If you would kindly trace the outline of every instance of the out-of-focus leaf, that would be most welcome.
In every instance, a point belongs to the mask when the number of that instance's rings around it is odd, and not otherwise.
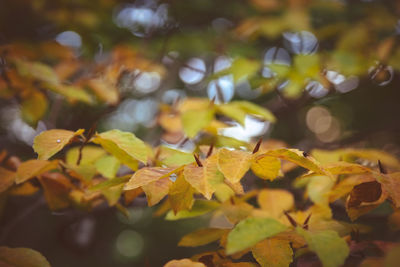
[[[16,178],[16,173],[8,170],[4,168],[0,167],[0,194],[7,190],[13,185]]]
[[[342,197],[350,193],[354,186],[364,182],[374,181],[375,180],[373,177],[366,175],[353,175],[344,179],[338,183],[330,190],[329,195],[329,202],[333,202]]]
[[[316,176],[312,176],[308,184],[307,185],[307,193],[310,199],[315,203],[321,205],[328,205],[329,201],[329,193],[332,188],[334,184],[334,182],[330,177],[321,175],[314,175]]]
[[[121,185],[117,185],[101,190],[102,195],[103,194],[107,201],[110,206],[113,206],[117,204],[120,198],[123,191],[123,184],[119,184]]]
[[[106,155],[96,160],[95,165],[97,171],[105,177],[110,179],[115,177],[120,167],[120,163],[118,159],[115,157],[110,155]]]
[[[164,267],[206,267],[203,263],[199,262],[193,262],[192,260],[188,259],[182,259],[178,260],[172,260],[165,264]]]
[[[119,130],[111,130],[97,135],[92,141],[97,144],[99,144],[108,152],[113,155],[123,163],[133,169],[137,169],[137,160],[146,163],[150,153],[149,149],[143,141],[139,139],[132,133],[127,132],[123,132]]]
[[[400,172],[395,172],[397,173],[392,173],[387,175],[383,174],[376,175],[377,181],[382,184],[382,186],[388,193],[396,208],[400,208]]]
[[[98,98],[104,102],[113,105],[117,104],[119,100],[119,96],[117,88],[114,86],[108,81],[97,78],[98,79],[92,79],[88,81],[88,85],[95,93]]]
[[[249,218],[238,223],[233,230],[229,233],[227,241],[226,253],[229,255],[243,250],[251,247],[266,238],[271,237],[277,234],[286,230],[287,228],[286,226],[275,220],[270,218]]]
[[[310,249],[315,252],[321,261],[324,267],[336,267],[340,266],[344,263],[346,259],[349,254],[349,248],[345,240],[340,237],[335,231],[330,230],[315,232],[311,232],[303,229],[297,226],[296,231],[304,237]]]
[[[248,101],[233,101],[232,104],[238,107],[242,110],[248,114],[253,115],[260,118],[271,122],[274,123],[276,120],[275,116],[269,110],[265,108]]]
[[[236,82],[245,78],[248,78],[254,75],[259,69],[261,65],[261,63],[257,61],[248,59],[246,58],[239,58],[235,60],[234,60],[231,67],[228,70],[229,73],[233,75],[234,79],[235,83]]]
[[[264,156],[256,156],[253,160],[251,164],[251,169],[255,175],[263,179],[272,181],[276,179],[281,173],[281,164],[280,160],[274,157]]]
[[[175,214],[180,211],[183,210],[190,210],[193,205],[194,201],[193,195],[195,190],[192,187],[185,179],[183,175],[183,173],[179,173],[179,174],[176,180],[171,186],[169,190],[169,200],[171,207],[175,213]]]
[[[172,185],[172,181],[168,177],[164,177],[164,178],[148,183],[142,186],[143,191],[145,192],[148,204],[148,206],[153,206],[160,202],[164,197],[168,194],[170,186]]]
[[[73,165],[63,164],[64,167],[67,168],[69,175],[78,179],[84,182],[85,183],[89,182],[93,178],[96,173],[96,169],[95,166],[87,164],[85,165]]]
[[[252,157],[250,153],[242,151],[236,150],[230,150],[223,148],[218,151],[218,166],[219,170],[223,173],[226,179],[232,183],[236,183],[240,181],[240,180],[246,173],[250,169]]]
[[[46,112],[48,107],[48,103],[46,98],[43,94],[43,93],[36,91],[34,91],[27,97],[21,102],[21,113],[22,117],[28,124],[32,125],[36,125],[37,122],[43,117]]]
[[[193,138],[194,137],[212,121],[214,117],[214,109],[215,108],[211,107],[203,110],[190,110],[186,111],[181,115],[183,127],[183,129],[185,133],[189,138]]]
[[[134,174],[125,186],[123,190],[129,190],[137,188],[166,177],[168,177],[172,174],[180,170],[172,168],[152,167],[144,167],[135,172]]]
[[[196,200],[194,204],[193,205],[191,210],[184,210],[180,211],[175,215],[173,211],[168,212],[165,218],[167,220],[175,220],[187,218],[197,217],[212,211],[219,207],[220,205],[219,203],[214,201],[208,200]]]
[[[56,161],[38,160],[28,160],[28,161],[21,163],[17,171],[15,181],[18,184],[22,183],[30,179],[40,175],[48,171],[53,170],[58,168],[58,162]]]
[[[53,85],[48,84],[43,87],[49,90],[59,94],[65,97],[69,102],[74,103],[78,101],[78,102],[82,102],[88,104],[93,104],[93,97],[82,88],[76,86],[59,84]]]
[[[368,168],[364,166],[357,164],[342,161],[340,162],[339,162],[328,164],[324,166],[324,169],[332,174],[336,175],[341,174],[355,174],[371,172],[371,169]]]
[[[293,251],[290,244],[290,241],[276,238],[272,237],[262,241],[258,243],[252,248],[252,252],[253,256],[262,267],[288,267],[293,259]]]
[[[50,264],[44,256],[38,252],[34,250],[27,248],[11,248],[2,246],[4,247],[0,247],[0,266],[7,267],[50,267]]]
[[[129,176],[124,176],[122,177],[118,177],[102,182],[97,184],[93,186],[88,189],[91,192],[93,192],[106,189],[115,186],[124,184],[130,179]]]
[[[75,132],[66,130],[58,129],[54,129],[52,130],[44,131],[35,137],[33,147],[34,151],[38,154],[38,159],[43,160],[47,160],[61,150],[68,144],[76,137],[83,134],[84,130],[82,129],[78,130]]]
[[[262,210],[268,211],[269,214],[274,217],[278,217],[282,215],[284,211],[290,210],[294,205],[294,199],[293,195],[289,192],[285,190],[277,189],[264,189],[259,192],[257,197],[257,201]]]
[[[42,63],[38,62],[30,62],[19,60],[18,59],[15,63],[18,71],[21,76],[23,76],[35,79],[52,84],[58,84],[59,80],[57,75],[53,70],[52,68]]]
[[[244,111],[239,107],[231,103],[227,103],[227,104],[218,105],[217,108],[218,113],[220,113],[238,122],[242,125],[246,124],[245,123],[246,112]]]
[[[37,187],[33,185],[29,182],[26,182],[24,183],[12,188],[10,191],[10,195],[19,196],[29,196],[34,194],[39,191],[39,187]]]
[[[202,229],[196,230],[196,231],[186,235],[179,241],[178,246],[191,247],[193,247],[205,245],[210,243],[216,241],[222,237],[227,231],[226,229],[208,228],[210,229]]]
[[[59,173],[50,173],[45,176],[40,176],[39,180],[43,188],[45,197],[48,205],[51,210],[58,210],[66,208],[70,205],[69,193],[73,187],[71,183],[66,177]]]

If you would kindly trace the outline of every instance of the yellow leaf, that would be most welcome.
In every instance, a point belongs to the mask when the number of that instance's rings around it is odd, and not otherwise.
[[[251,169],[255,175],[263,179],[272,181],[274,180],[280,175],[281,171],[281,164],[280,160],[274,157],[264,156],[259,156],[255,157],[251,164]]]
[[[151,151],[142,140],[138,139],[133,133],[127,132],[123,132],[119,130],[111,130],[97,135],[92,141],[97,144],[99,144],[108,152],[113,155],[123,163],[133,169],[137,169],[137,160],[147,164],[148,157]]]
[[[56,72],[54,72],[52,68],[40,62],[30,62],[19,60],[15,61],[17,69],[20,75],[23,76],[35,79],[52,84],[58,84],[59,82],[58,76],[57,76]]]
[[[236,183],[240,181],[242,177],[246,174],[250,167],[251,163],[252,155],[247,152],[236,150],[230,150],[223,148],[218,151],[218,166],[219,170],[223,173],[226,179],[232,183]]]
[[[34,126],[44,115],[46,112],[48,107],[48,103],[46,98],[41,92],[37,91],[34,91],[24,99],[21,103],[21,110],[22,118],[29,124]]]
[[[194,200],[193,196],[194,190],[192,187],[185,179],[182,172],[180,172],[176,180],[171,186],[169,190],[169,200],[171,207],[175,213],[175,214],[180,211],[183,210],[190,210],[194,202]]]
[[[180,260],[172,260],[165,264],[164,267],[207,267],[202,263],[198,262],[194,262],[189,259],[182,259]]]
[[[16,173],[8,170],[4,168],[0,167],[0,194],[7,190],[14,184],[14,180],[16,179]]]
[[[388,193],[394,204],[396,208],[400,208],[400,172],[395,172],[397,173],[385,174],[376,174],[376,178],[377,180]]]
[[[222,237],[228,230],[224,229],[211,228],[207,229],[202,229],[196,230],[196,231],[186,235],[179,241],[178,246],[191,247],[202,246],[210,243],[216,241]]]
[[[290,244],[290,241],[276,238],[272,237],[274,238],[269,238],[258,243],[252,248],[252,252],[253,256],[262,267],[288,267],[293,259],[293,251]]]
[[[371,172],[371,169],[368,168],[358,164],[350,163],[342,161],[339,162],[331,163],[324,166],[324,169],[332,174],[336,175],[341,174],[355,174],[362,173]]]
[[[50,267],[49,263],[43,255],[36,251],[28,248],[11,248],[2,246],[4,247],[0,247],[0,266],[6,267],[10,267],[14,266],[17,267],[21,266],[28,267]]]
[[[275,116],[267,109],[251,102],[245,101],[233,101],[232,104],[238,107],[246,113],[271,122],[274,123],[276,120]]]
[[[50,170],[57,169],[58,167],[58,163],[57,161],[37,160],[28,160],[28,161],[21,163],[17,170],[15,182],[18,184],[22,183],[30,179],[40,175]]]
[[[194,158],[192,153],[189,153],[163,146],[159,146],[159,154],[158,158],[161,162],[162,165],[166,165],[168,167],[176,167],[194,162]]]
[[[45,88],[49,90],[59,94],[65,97],[70,103],[74,103],[78,101],[81,102],[88,104],[92,104],[94,102],[92,96],[89,94],[82,88],[75,86],[59,84],[54,85],[50,84],[45,84],[44,87]]]
[[[26,182],[15,187],[10,190],[10,194],[16,196],[29,196],[35,194],[39,189],[39,187],[37,187],[28,182]]]
[[[152,182],[148,183],[147,184],[142,186],[143,191],[145,192],[148,204],[148,206],[153,206],[160,202],[164,197],[168,194],[170,186],[172,185],[172,181],[168,178],[170,177],[165,177]]]
[[[264,155],[269,156],[276,157],[285,160],[290,161],[300,166],[315,172],[319,174],[324,174],[326,173],[315,159],[301,151],[297,149],[288,149],[282,148],[284,149],[277,149],[268,151],[264,153]]]
[[[82,135],[84,131],[83,129],[78,130],[75,132],[66,130],[58,129],[54,129],[52,130],[44,131],[35,137],[33,147],[34,151],[38,154],[38,159],[43,160],[47,160],[61,150],[68,144],[77,136]]]
[[[96,79],[92,79],[88,81],[88,85],[95,93],[98,98],[107,103],[113,105],[117,104],[119,100],[119,96],[117,88],[107,80],[98,78]]]
[[[260,191],[257,197],[257,201],[261,209],[267,211],[272,216],[278,218],[282,215],[284,211],[287,211],[293,208],[294,204],[294,199],[293,195],[289,192],[285,190],[277,189],[264,189]]]
[[[124,184],[119,184],[121,185],[118,185],[103,189],[104,190],[100,190],[106,199],[109,205],[109,206],[113,206],[117,204],[119,200],[122,193]]]
[[[125,186],[123,190],[131,190],[145,185],[163,178],[168,177],[172,174],[180,170],[172,168],[152,167],[144,167],[135,172],[134,174]]]
[[[168,212],[165,218],[167,220],[177,220],[185,218],[190,218],[200,216],[207,213],[212,211],[218,208],[220,205],[219,203],[211,200],[196,200],[191,209],[192,210],[184,210],[180,211],[176,214],[175,215],[173,211]]]

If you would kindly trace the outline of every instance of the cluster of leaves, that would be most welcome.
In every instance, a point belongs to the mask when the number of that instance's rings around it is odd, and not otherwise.
[[[267,110],[248,102],[236,102],[218,105],[205,99],[186,99],[172,106],[165,107],[159,117],[160,124],[165,128],[166,134],[179,135],[183,132],[189,137],[197,137],[202,134],[213,136],[215,142],[211,145],[198,143],[194,151],[190,153],[162,145],[154,148],[139,139],[132,133],[115,130],[99,133],[92,130],[85,135],[83,130],[71,131],[56,129],[43,132],[35,138],[33,147],[39,158],[21,162],[3,152],[0,158],[1,193],[9,196],[34,194],[41,188],[50,209],[59,210],[72,206],[87,210],[93,209],[105,202],[129,216],[125,207],[144,192],[149,206],[156,205],[166,197],[155,213],[169,220],[175,220],[200,216],[207,213],[211,216],[209,228],[198,230],[183,237],[179,246],[199,246],[219,241],[219,247],[214,251],[206,252],[188,259],[170,261],[166,266],[256,266],[256,262],[262,266],[288,266],[294,259],[298,262],[318,262],[317,258],[309,257],[315,253],[324,266],[339,266],[347,262],[357,262],[369,243],[360,242],[350,234],[372,231],[368,226],[336,220],[330,206],[333,202],[344,207],[351,222],[387,201],[394,207],[390,219],[398,228],[398,210],[400,206],[400,161],[384,151],[363,149],[341,149],[333,151],[315,150],[308,153],[286,147],[284,143],[271,140],[241,146],[236,142],[218,137],[218,129],[225,126],[214,114],[221,114],[242,121],[241,113],[245,112],[261,119],[275,119]],[[274,188],[270,186],[243,188],[253,176],[245,175],[250,171],[261,179],[275,182],[286,178],[287,173],[299,167],[308,171],[293,181],[293,188],[304,188],[302,200],[311,200],[304,208],[297,205],[293,191]],[[383,251],[389,248],[397,248],[395,244],[380,245],[371,243]],[[394,259],[389,258],[367,259],[381,262]],[[51,158],[64,149],[64,157]]]
[[[149,69],[156,70],[161,74],[165,72],[164,68],[144,58],[133,50],[124,46],[115,47],[108,60],[100,63],[88,62],[77,58],[73,50],[54,42],[46,42],[33,47],[22,44],[13,44],[0,46],[0,53],[2,60],[0,86],[0,98],[8,100],[17,99],[21,107],[22,118],[29,124],[34,125],[45,116],[51,103],[57,102],[57,97],[61,95],[69,104],[84,103],[88,105],[117,105],[122,97],[117,85],[122,73],[131,72],[139,67],[143,70]]]

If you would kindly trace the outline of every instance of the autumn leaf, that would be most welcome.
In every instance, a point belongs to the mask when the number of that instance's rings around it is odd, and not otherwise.
[[[112,187],[120,185],[124,185],[129,179],[131,177],[127,176],[122,176],[124,177],[118,177],[101,182],[95,185],[88,188],[89,193],[90,192],[93,192],[103,190]]]
[[[105,177],[110,179],[115,177],[120,167],[120,163],[118,159],[115,157],[111,155],[104,155],[104,156],[96,160],[95,164],[94,165],[96,169],[99,173]]]
[[[396,208],[400,208],[400,172],[394,172],[396,173],[386,174],[388,175],[382,174],[375,174],[376,179],[388,193],[394,204]]]
[[[238,150],[230,150],[223,148],[218,151],[218,166],[219,170],[223,173],[226,179],[233,183],[237,183],[246,173],[250,169],[252,156],[250,153]]]
[[[107,103],[113,105],[117,104],[119,100],[119,96],[117,88],[107,80],[105,79],[95,78],[97,79],[90,79],[87,84],[88,84],[89,88],[93,90],[98,98],[102,101]]]
[[[137,160],[147,164],[148,157],[150,153],[149,149],[144,142],[136,137],[133,133],[127,132],[123,132],[119,130],[111,130],[97,135],[91,140],[95,143],[99,144],[108,152],[114,156],[118,159],[124,164],[135,170],[137,169]]]
[[[324,164],[324,169],[334,175],[343,174],[353,174],[366,173],[371,172],[371,169],[361,165],[342,161],[338,162],[332,163],[325,165]]]
[[[70,85],[56,84],[55,85],[51,84],[46,84],[42,87],[49,90],[59,94],[63,96],[71,103],[80,102],[88,104],[92,104],[94,103],[93,98],[90,94],[80,87]]]
[[[17,171],[15,180],[17,184],[23,183],[24,182],[30,179],[40,175],[48,171],[53,170],[58,168],[58,161],[36,160],[28,160],[28,161],[21,163]]]
[[[48,205],[51,210],[58,210],[66,208],[70,205],[69,194],[73,186],[69,180],[63,175],[59,173],[50,173],[45,176],[40,177],[39,180],[43,188],[46,201]]]
[[[125,186],[123,190],[129,190],[137,188],[166,177],[168,177],[174,173],[179,171],[179,169],[170,168],[154,167],[144,167],[135,172],[134,174]]]
[[[50,264],[44,256],[38,252],[34,250],[27,248],[11,248],[2,246],[4,247],[0,247],[0,266],[7,267],[50,267]]]
[[[16,173],[8,170],[2,167],[0,167],[0,194],[4,192],[10,188],[13,185],[16,178]]]
[[[276,179],[281,173],[281,164],[280,160],[274,157],[265,156],[261,155],[262,156],[256,156],[253,160],[251,164],[251,169],[255,175],[265,180],[268,180],[272,181]]]
[[[227,232],[228,230],[224,229],[210,228],[206,229],[202,229],[196,230],[196,231],[186,235],[179,241],[178,246],[191,247],[202,246],[210,243],[216,241],[221,238],[221,236]]]
[[[46,112],[48,107],[48,103],[46,98],[43,93],[35,91],[34,91],[21,102],[21,114],[23,119],[29,124],[35,126],[38,121],[44,116]]]
[[[193,262],[192,260],[188,259],[183,259],[179,260],[172,260],[165,264],[164,267],[206,267],[203,263],[199,262]]]
[[[175,214],[180,211],[183,210],[190,210],[193,205],[194,201],[193,195],[195,190],[192,187],[185,179],[182,172],[178,174],[178,176],[176,180],[171,186],[168,193],[169,197],[169,201],[172,208]]]
[[[252,249],[252,255],[262,267],[288,267],[293,260],[293,251],[290,244],[290,240],[284,240],[277,238],[273,237],[264,240],[256,244]]]
[[[328,205],[329,201],[329,195],[330,191],[334,185],[334,182],[330,177],[322,175],[315,175],[310,177],[310,181],[307,185],[307,189],[306,191],[309,197],[314,203],[322,205]]]
[[[175,220],[187,218],[197,217],[212,211],[218,208],[220,205],[219,203],[211,200],[196,200],[191,209],[192,210],[184,210],[180,211],[176,214],[175,215],[173,211],[168,212],[165,218],[167,220]]]
[[[296,231],[304,237],[310,249],[315,252],[321,261],[324,267],[338,267],[342,265],[345,261],[349,253],[349,248],[345,240],[340,237],[335,231],[329,230],[315,232],[311,232],[303,229],[297,226]]]
[[[251,247],[266,238],[271,237],[277,234],[286,230],[287,228],[286,226],[275,220],[270,218],[249,218],[244,220],[237,224],[233,230],[229,233],[227,241],[226,253],[229,255]]]
[[[19,60],[15,61],[17,69],[20,75],[41,81],[51,84],[57,84],[60,82],[56,73],[52,68],[47,65],[40,62],[31,62]]]
[[[47,160],[61,150],[68,144],[76,137],[82,135],[84,131],[83,129],[78,130],[75,132],[66,130],[58,129],[51,130],[45,131],[35,137],[33,147],[34,151],[38,154],[38,160]]]
[[[363,202],[374,202],[378,200],[381,196],[382,192],[381,184],[375,181],[370,181],[372,182],[367,182],[359,184],[355,186],[354,187],[350,193],[350,196],[348,202],[348,207],[354,207],[358,206]]]
[[[106,154],[106,152],[103,148],[96,146],[90,145],[86,145],[82,148],[81,152],[81,156],[80,165],[90,165],[92,164]],[[80,152],[80,147],[71,147],[66,153],[66,155],[65,160],[68,165],[75,165],[77,164]]]
[[[326,174],[326,173],[315,159],[301,151],[297,149],[288,149],[282,148],[284,149],[277,149],[268,151],[264,153],[264,155],[269,156],[275,157],[292,162],[302,167],[310,170],[316,173],[321,174]]]
[[[158,158],[159,159],[161,164],[165,165],[168,167],[177,167],[183,165],[189,164],[195,161],[192,153],[189,153],[178,150],[163,146],[160,146],[159,149],[160,150]]]
[[[169,177],[163,177],[165,178],[158,179],[142,186],[143,191],[145,192],[148,204],[148,206],[153,206],[160,202],[164,197],[168,194],[170,186],[172,185],[172,182]]]
[[[212,108],[206,108],[208,109],[200,110],[189,110],[182,113],[181,117],[182,121],[183,129],[185,133],[189,138],[193,138],[194,137],[212,121],[214,117],[214,109]]]
[[[264,189],[259,192],[257,197],[257,201],[261,209],[266,211],[272,216],[276,218],[280,217],[284,211],[287,211],[293,208],[294,204],[294,199],[293,195],[289,192],[285,190],[277,189]]]

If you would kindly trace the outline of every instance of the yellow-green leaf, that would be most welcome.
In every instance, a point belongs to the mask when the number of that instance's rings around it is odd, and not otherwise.
[[[210,228],[208,229],[202,229],[196,230],[196,231],[186,235],[179,241],[178,246],[191,247],[193,247],[205,245],[215,241],[221,238],[227,231],[226,229]]]
[[[192,210],[185,210],[179,211],[176,215],[172,210],[168,212],[165,218],[167,220],[177,220],[187,218],[197,217],[212,211],[219,207],[220,205],[219,203],[211,200],[196,200],[191,209]]]
[[[322,205],[328,205],[329,201],[329,194],[331,190],[334,185],[334,182],[330,177],[321,175],[316,175],[311,177],[309,182],[307,185],[307,193],[309,197],[314,203]]]
[[[110,155],[106,155],[96,160],[95,165],[96,170],[102,175],[107,178],[111,178],[110,179],[115,177],[120,167],[120,163],[118,159],[115,157]]]
[[[133,133],[127,132],[123,132],[117,129],[105,132],[96,135],[92,141],[97,144],[99,144],[108,152],[114,156],[121,161],[121,163],[125,164],[133,169],[137,169],[137,160],[147,164],[148,157],[150,153],[149,149],[143,141],[136,137]]]
[[[59,168],[58,167],[58,163],[57,161],[37,160],[28,160],[28,161],[21,163],[17,171],[15,180],[17,184],[19,184],[44,173],[51,170]]]
[[[38,91],[35,91],[32,93],[26,98],[21,102],[21,114],[23,119],[29,124],[35,126],[38,121],[43,117],[46,112],[48,107],[48,103],[46,98],[43,93],[42,93]]]
[[[28,248],[11,248],[2,246],[4,247],[0,247],[0,266],[5,267],[50,267],[50,265],[46,258],[43,255],[36,251]]]
[[[59,80],[57,75],[55,71],[50,67],[40,62],[30,62],[19,60],[15,61],[18,72],[22,76],[28,77],[52,84],[58,84]]]
[[[311,232],[303,229],[297,226],[296,230],[300,235],[304,237],[310,249],[315,252],[321,261],[324,267],[335,267],[342,266],[346,259],[349,254],[349,248],[345,240],[340,237],[335,231],[329,230],[315,232]]]
[[[61,150],[68,144],[72,141],[74,137],[78,136],[83,134],[84,130],[82,129],[78,130],[75,132],[66,130],[58,129],[54,129],[52,130],[44,131],[35,137],[33,147],[34,151],[38,154],[38,159],[43,160],[47,160]]]
[[[96,160],[100,158],[106,154],[106,151],[102,148],[97,146],[89,145],[85,145],[82,150],[81,152],[81,156],[80,165],[82,165],[93,164]],[[77,162],[79,157],[79,153],[80,147],[74,147],[67,150],[66,155],[66,163],[69,165],[76,165]]]
[[[249,218],[244,220],[237,224],[233,230],[229,233],[227,241],[226,253],[229,255],[240,251],[244,250],[253,246],[264,239],[271,237],[281,232],[285,231],[287,227],[276,220],[269,218]]]
[[[290,240],[285,240],[272,237],[262,241],[258,243],[252,248],[252,252],[253,256],[262,267],[288,267],[293,259],[293,251],[290,244]]]
[[[214,117],[214,108],[210,107],[210,108],[202,110],[190,110],[186,111],[181,115],[183,127],[185,133],[189,138],[193,138],[194,137],[212,121]]]

